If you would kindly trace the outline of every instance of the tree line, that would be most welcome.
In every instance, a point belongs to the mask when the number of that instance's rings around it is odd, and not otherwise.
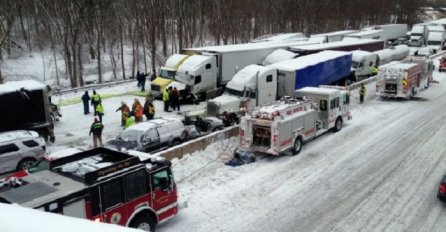
[[[182,48],[190,47],[248,42],[253,38],[266,34],[293,32],[302,32],[306,35],[346,29],[359,29],[369,25],[391,23],[406,23],[410,26],[418,22],[419,8],[425,4],[427,0],[333,0],[329,1],[311,0],[131,0],[0,0],[0,59],[15,52],[51,49],[56,63],[56,56],[63,56],[65,72],[60,78],[56,71],[57,85],[61,77],[69,79],[72,87],[84,86],[84,63],[92,61],[97,62],[98,83],[103,82],[103,61],[106,54],[109,58],[114,80],[134,77],[137,70],[148,72],[163,64],[168,55],[179,52]],[[124,48],[131,48],[131,62],[124,59]],[[2,76],[0,66],[0,82]]]

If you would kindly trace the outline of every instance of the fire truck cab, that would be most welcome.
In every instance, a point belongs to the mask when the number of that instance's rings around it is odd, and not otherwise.
[[[171,169],[170,161],[153,159],[141,160],[139,157],[103,148],[96,148],[91,150],[83,152],[51,162],[50,170],[34,173],[20,179],[10,180],[9,184],[3,184],[0,188],[0,203],[16,203],[23,206],[74,217],[138,228],[147,231],[154,231],[156,225],[176,215],[178,211],[176,187]]]
[[[241,149],[253,152],[259,152],[274,155],[279,155],[289,150],[291,150],[294,155],[299,153],[304,142],[314,138],[323,133],[331,129],[336,132],[340,130],[344,121],[351,119],[349,108],[349,91],[329,88],[306,87],[296,91],[295,99],[287,99],[279,101],[271,105],[263,107],[248,114],[242,117],[240,125]]]

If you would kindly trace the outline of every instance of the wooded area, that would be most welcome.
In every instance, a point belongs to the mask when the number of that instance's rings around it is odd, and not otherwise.
[[[330,1],[308,0],[131,0],[1,0],[0,5],[0,58],[15,51],[27,51],[52,49],[54,57],[60,55],[64,57],[65,67],[65,77],[56,76],[57,84],[60,78],[69,78],[72,87],[84,85],[83,68],[86,59],[94,60],[97,64],[98,82],[103,82],[102,62],[104,55],[110,56],[114,79],[126,79],[134,76],[137,70],[148,72],[163,64],[167,56],[187,47],[247,42],[251,39],[266,34],[292,32],[301,32],[309,34],[348,29],[358,29],[368,25],[390,23],[406,23],[410,26],[418,21],[418,9],[427,1],[423,0],[342,0]],[[126,63],[123,54],[126,46],[131,47],[132,61]],[[124,72],[131,69],[131,73]]]

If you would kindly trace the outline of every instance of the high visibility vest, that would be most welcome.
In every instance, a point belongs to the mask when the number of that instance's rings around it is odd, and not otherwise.
[[[363,97],[366,93],[366,89],[365,86],[361,86],[359,90],[359,95],[363,95]]]
[[[169,101],[169,93],[166,89],[163,94],[163,101]]]
[[[93,125],[93,129],[98,129],[103,128],[103,124],[100,122],[95,122]]]
[[[135,117],[133,116],[129,117],[126,119],[126,120],[124,128],[125,129],[133,125],[135,125]]]
[[[99,94],[95,94],[92,96],[93,102],[99,102],[100,100],[100,95]]]
[[[99,103],[96,107],[96,112],[101,113],[101,115],[104,111],[103,106],[100,104]]]

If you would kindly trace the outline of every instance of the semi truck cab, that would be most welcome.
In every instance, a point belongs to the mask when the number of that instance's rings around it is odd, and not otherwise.
[[[190,56],[187,55],[179,54],[175,54],[168,58],[166,62],[165,66],[161,67],[159,74],[160,75],[156,77],[156,79],[151,82],[151,92],[152,96],[157,97],[161,97],[163,90],[165,90],[168,84],[169,84],[175,80],[175,75],[177,70],[182,63]]]

